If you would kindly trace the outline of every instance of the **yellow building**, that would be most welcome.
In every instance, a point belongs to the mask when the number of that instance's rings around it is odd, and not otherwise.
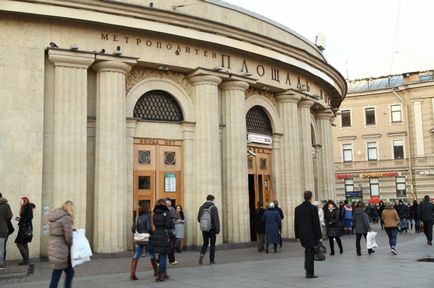
[[[177,1],[109,0],[44,0],[18,1],[0,0],[0,190],[9,201],[16,215],[20,196],[28,196],[36,205],[34,222],[35,232],[30,249],[33,257],[46,254],[48,236],[47,213],[68,199],[75,202],[77,209],[76,226],[85,230],[95,252],[117,252],[132,248],[131,225],[139,203],[146,202],[152,206],[158,198],[172,198],[174,203],[183,205],[186,218],[186,244],[191,247],[201,243],[202,237],[196,219],[198,209],[208,194],[214,194],[223,226],[217,243],[243,243],[252,241],[250,215],[259,199],[267,202],[278,198],[286,215],[291,215],[295,206],[302,201],[302,194],[305,189],[313,190],[319,199],[333,197],[335,192],[331,129],[331,109],[339,106],[346,92],[346,81],[325,59],[318,47],[293,31],[270,20],[220,1],[181,0]],[[291,216],[283,224],[283,237],[293,237],[293,222]],[[10,249],[10,257],[17,257],[16,249]]]
[[[363,197],[364,200],[390,200],[403,199],[410,201],[416,198],[420,200],[426,195],[434,196],[434,84],[433,71],[425,71],[350,81],[348,83],[349,91],[341,106],[333,128],[336,181],[337,195],[338,199]]]

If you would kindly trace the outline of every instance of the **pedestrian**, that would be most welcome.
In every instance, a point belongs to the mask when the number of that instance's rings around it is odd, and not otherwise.
[[[409,228],[408,221],[409,213],[407,207],[403,202],[401,199],[400,199],[397,206],[395,206],[395,208],[397,212],[400,219],[400,224],[399,222],[400,229],[400,233],[406,232],[407,234],[408,226]]]
[[[300,240],[301,244],[305,249],[305,263],[304,267],[306,271],[306,278],[317,278],[318,276],[314,274],[314,247],[319,244],[321,237],[321,230],[319,220],[318,212],[316,207],[311,204],[312,195],[313,195],[311,191],[304,191],[304,202],[295,208],[294,227],[295,237]]]
[[[215,251],[216,235],[218,235],[220,231],[220,226],[218,210],[214,203],[215,196],[209,194],[206,199],[207,200],[199,209],[198,215],[197,219],[200,224],[201,229],[203,238],[203,244],[200,252],[199,263],[201,266],[203,263],[203,258],[206,253],[209,243],[210,245],[210,253],[209,258],[210,260],[209,265],[215,265]]]
[[[356,233],[356,250],[357,256],[362,256],[361,251],[360,241],[362,237],[362,235],[365,239],[365,243],[367,238],[367,233],[371,231],[371,228],[369,222],[369,218],[367,214],[364,209],[365,205],[362,200],[357,202],[356,208],[353,214],[353,218],[352,221],[355,233]],[[368,253],[369,255],[375,252],[373,249],[368,249]]]
[[[0,192],[0,270],[1,270],[5,269],[6,249],[6,245],[7,239],[10,233],[11,233],[10,230],[9,226],[11,225],[10,222],[12,218],[12,212],[7,200],[7,199],[3,198],[2,194]]]
[[[398,226],[399,216],[395,209],[390,202],[387,202],[381,216],[382,220],[384,224],[384,228],[387,234],[389,239],[389,243],[391,251],[392,254],[397,255],[396,246],[398,230]]]
[[[265,249],[266,253],[269,253],[269,246],[272,242],[274,249],[274,253],[277,253],[277,247],[280,242],[279,232],[281,227],[281,219],[280,215],[275,206],[274,202],[270,202],[268,208],[264,213],[262,217],[262,221],[264,222],[265,226],[265,237],[266,247]]]
[[[176,230],[175,226],[169,231],[170,247],[170,251],[168,254],[169,263],[172,265],[177,265],[178,263],[175,258],[175,252],[176,234]],[[166,201],[166,205],[169,210],[172,221],[174,224],[179,218],[179,214],[176,210],[172,205],[172,202],[170,198],[166,198],[165,201]]]
[[[421,221],[423,222],[424,232],[426,236],[428,245],[432,245],[432,238],[433,220],[434,206],[431,202],[430,199],[431,198],[427,195],[424,196],[424,200],[422,203],[419,208],[419,213]]]
[[[19,227],[17,236],[15,240],[16,245],[19,250],[23,260],[18,263],[18,265],[29,265],[29,252],[28,243],[32,241],[33,233],[32,218],[33,220],[33,212],[35,205],[30,202],[29,198],[23,196],[20,201],[20,207],[19,217],[16,217]]]
[[[73,228],[75,212],[74,211],[74,205],[72,201],[66,201],[61,207],[51,211],[48,217],[49,223],[49,234],[50,236],[48,244],[48,258],[50,266],[53,270],[50,283],[49,288],[55,288],[57,287],[63,271],[66,273],[65,283],[65,288],[71,288],[74,274],[74,270],[71,264],[70,250],[73,243]]]
[[[383,201],[380,201],[379,204],[378,212],[380,221],[381,229],[382,230],[384,229],[384,225],[382,224],[384,224],[381,217],[383,211],[385,207],[385,205]]]
[[[165,280],[169,278],[169,275],[167,273],[167,257],[171,250],[171,245],[169,236],[167,232],[174,228],[174,224],[168,207],[165,199],[159,199],[156,204],[153,211],[153,224],[155,229],[150,237],[150,241],[153,248],[155,252],[159,254],[159,261],[158,270],[157,274],[155,278],[156,282],[160,282]]]
[[[326,227],[324,215],[324,210],[322,206],[321,208],[321,203],[318,201],[313,201],[312,204],[318,208],[318,214],[320,221],[321,231],[324,241],[324,235],[326,235]]]
[[[131,229],[132,233],[147,233],[152,234],[151,215],[149,205],[147,202],[141,202],[140,206],[138,210],[138,215],[136,219],[134,219],[133,224]],[[138,263],[144,249],[148,250],[150,244],[141,244],[135,243],[135,253],[133,257],[131,262],[130,279],[133,280],[139,280],[136,276],[136,271]],[[157,273],[157,264],[154,252],[151,256],[151,264],[154,270],[154,277]]]
[[[263,204],[263,200],[262,202],[261,200],[257,202],[257,208],[254,210],[253,215],[253,222],[254,230],[256,234],[257,246],[257,251],[260,253],[266,249],[264,249],[265,229],[265,225],[263,221],[262,220],[262,215],[263,217],[265,210],[262,208]]]
[[[175,250],[179,253],[181,253],[182,249],[182,241],[184,237],[185,223],[186,223],[185,218],[183,211],[183,209],[181,205],[177,205],[176,208],[176,212],[178,213],[179,217],[175,222],[176,236],[175,246]]]
[[[353,207],[350,205],[349,204],[347,200],[345,200],[344,205],[342,210],[343,226],[344,233],[348,235],[352,234],[352,217]]]
[[[340,236],[342,236],[342,225],[340,220],[339,211],[338,207],[333,200],[328,200],[327,205],[328,208],[324,216],[327,227],[326,229],[329,240],[330,251],[330,255],[335,255],[334,248],[334,238],[338,245],[341,255],[343,252],[343,248]]]
[[[418,208],[419,206],[416,199],[415,201],[414,199],[413,204],[411,207],[411,211],[410,212],[414,221],[415,233],[417,233],[418,234],[420,230],[420,224],[419,213]]]
[[[283,210],[279,207],[279,203],[278,200],[274,200],[273,202],[275,206],[275,208],[279,214],[281,221],[283,221],[284,217],[284,215]],[[281,227],[280,225],[278,237],[279,237],[279,247],[282,248],[283,240],[282,242],[281,231]]]

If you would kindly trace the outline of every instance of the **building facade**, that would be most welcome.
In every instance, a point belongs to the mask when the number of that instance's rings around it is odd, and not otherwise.
[[[349,92],[342,104],[334,125],[333,130],[337,195],[340,200],[345,198],[370,200],[374,202],[381,200],[394,201],[398,199],[409,201],[416,199],[421,200],[425,194],[434,196],[434,95],[434,86],[433,71],[424,71],[383,77],[348,81]]]
[[[157,199],[166,197],[183,206],[186,217],[186,246],[200,245],[202,236],[196,221],[198,209],[208,194],[213,194],[220,211],[222,230],[217,243],[243,243],[252,241],[250,215],[259,199],[267,202],[278,198],[286,215],[291,215],[295,206],[302,201],[302,192],[307,189],[314,191],[317,198],[330,198],[335,192],[331,124],[332,110],[339,106],[346,93],[346,82],[338,72],[328,64],[318,48],[298,34],[267,19],[219,1],[148,1],[56,0],[0,1],[0,77],[0,189],[17,215],[20,196],[28,196],[36,205],[34,222],[35,232],[30,249],[33,257],[46,255],[48,236],[48,212],[70,199],[76,204],[76,228],[84,228],[95,252],[108,253],[132,249],[131,225],[140,203],[146,202],[152,207]],[[293,222],[290,216],[283,224],[283,237],[293,237]]]

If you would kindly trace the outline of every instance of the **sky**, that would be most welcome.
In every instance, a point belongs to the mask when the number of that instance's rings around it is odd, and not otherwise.
[[[355,79],[384,76],[409,72],[430,70],[434,69],[434,34],[432,33],[434,25],[434,0],[266,0],[224,0],[224,1],[254,12],[278,22],[302,35],[313,42],[319,31],[325,36],[325,49],[324,54],[328,62],[340,71],[346,79]]]

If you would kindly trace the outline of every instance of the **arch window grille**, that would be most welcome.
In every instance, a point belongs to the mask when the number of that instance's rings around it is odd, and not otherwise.
[[[249,132],[268,135],[272,135],[272,126],[269,118],[265,110],[260,106],[253,106],[248,112],[246,116],[246,120],[247,132]]]
[[[158,90],[153,90],[144,94],[137,102],[134,109],[134,117],[139,118],[145,120],[162,121],[175,122],[179,122],[183,121],[183,116],[181,108],[172,95],[164,91]]]

